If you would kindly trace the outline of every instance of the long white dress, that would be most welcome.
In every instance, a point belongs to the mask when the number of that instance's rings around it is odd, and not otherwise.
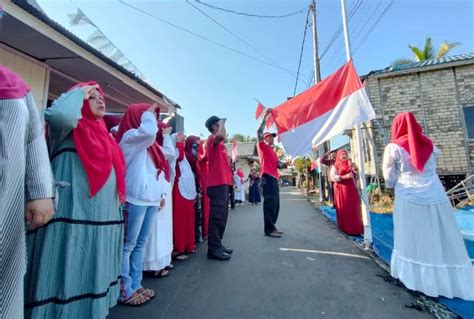
[[[395,144],[389,144],[385,150],[383,164],[383,171],[386,184],[388,188],[395,188],[395,204],[393,216],[394,224],[394,247],[391,259],[391,274],[394,278],[398,278],[408,289],[422,292],[427,295],[434,297],[443,296],[449,298],[455,297],[467,300],[474,300],[474,268],[469,257],[459,229],[456,223],[452,208],[441,183],[436,173],[437,158],[440,152],[436,147],[421,173],[412,166],[410,154],[401,147]]]
[[[177,152],[173,142],[169,134],[165,134],[163,137],[163,144],[162,151],[171,168],[171,175],[170,179],[171,183],[168,183],[168,190],[165,199],[165,207],[159,211],[157,218],[155,218],[150,237],[145,248],[144,267],[143,266],[144,271],[160,271],[171,264],[173,247],[173,217],[172,213],[173,209],[172,204],[172,190],[175,173],[174,174],[174,169],[177,157]]]
[[[243,202],[245,202],[245,192],[243,184],[241,182],[241,177],[236,174],[234,174],[234,181],[235,185],[234,192],[234,197],[236,201],[239,200]]]

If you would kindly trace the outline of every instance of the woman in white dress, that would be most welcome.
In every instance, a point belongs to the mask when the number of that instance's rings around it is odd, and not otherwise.
[[[239,205],[245,202],[245,193],[243,182],[243,178],[239,175],[237,171],[235,172],[234,173],[234,190],[235,194],[234,196],[236,204]]]
[[[397,114],[393,122],[392,127],[391,143],[385,149],[383,164],[383,172],[387,188],[395,188],[395,201],[393,217],[394,223],[394,247],[391,259],[391,274],[394,278],[398,278],[408,289],[419,291],[431,297],[443,296],[449,298],[455,297],[467,300],[474,300],[474,270],[453,214],[453,210],[436,173],[437,158],[440,152],[433,144],[431,140],[422,133],[422,129],[411,112]]]

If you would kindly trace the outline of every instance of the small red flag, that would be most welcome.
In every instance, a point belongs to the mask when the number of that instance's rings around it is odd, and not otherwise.
[[[259,102],[256,109],[256,113],[255,115],[257,120],[260,116],[261,116],[264,110],[264,106]]]

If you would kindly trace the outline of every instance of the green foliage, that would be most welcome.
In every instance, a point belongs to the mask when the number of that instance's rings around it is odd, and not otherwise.
[[[441,58],[446,57],[450,50],[460,45],[462,43],[451,43],[446,41],[442,42],[437,52],[435,53],[431,37],[427,37],[423,48],[420,48],[413,45],[408,46],[414,55],[413,60],[403,59],[397,59],[390,65],[394,66],[414,62],[418,62],[427,60],[435,58]]]

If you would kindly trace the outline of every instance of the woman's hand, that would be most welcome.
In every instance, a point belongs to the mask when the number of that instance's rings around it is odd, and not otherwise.
[[[156,110],[158,106],[156,103],[153,103],[147,110],[147,112],[151,112],[152,113],[156,116]]]
[[[344,174],[344,178],[345,180],[352,179],[354,178],[354,174],[352,172],[350,173],[349,173],[345,175]]]
[[[161,211],[165,206],[165,200],[163,197],[160,201],[160,207],[159,205],[160,209]]]
[[[34,229],[42,226],[50,221],[53,216],[54,212],[53,203],[49,197],[44,199],[32,200],[26,204],[25,211],[25,220],[27,225],[29,229]]]
[[[87,85],[82,87],[81,88],[82,92],[83,90],[84,96],[84,100],[88,100],[95,91],[98,90],[99,86],[100,85]]]

